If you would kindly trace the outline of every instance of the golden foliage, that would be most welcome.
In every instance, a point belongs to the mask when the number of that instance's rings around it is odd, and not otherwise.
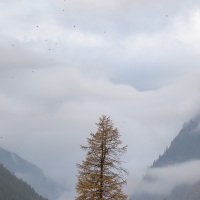
[[[114,127],[112,122],[108,116],[102,116],[96,124],[98,128],[97,132],[95,134],[93,133],[90,134],[90,138],[87,138],[88,146],[81,146],[81,148],[87,152],[85,160],[81,164],[77,164],[78,172],[78,181],[76,187],[77,195],[76,200],[127,200],[127,195],[123,193],[122,187],[126,184],[126,180],[123,178],[123,174],[128,172],[121,166],[122,162],[119,157],[124,154],[127,150],[127,146],[119,147],[122,143],[118,130]]]

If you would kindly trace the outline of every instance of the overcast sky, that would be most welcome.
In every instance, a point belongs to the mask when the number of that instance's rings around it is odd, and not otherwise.
[[[127,178],[130,182],[137,177],[141,177],[147,168],[164,150],[178,133],[183,123],[198,113],[200,109],[200,36],[200,0],[194,0],[131,0],[33,0],[0,0],[0,132],[1,138],[0,145],[8,150],[15,152],[24,158],[42,168],[46,174],[57,180],[65,181],[71,193],[66,195],[64,199],[71,199],[74,195],[76,180],[76,163],[80,163],[85,154],[80,150],[80,145],[85,143],[90,133],[96,131],[95,124],[100,116],[109,115],[122,136],[123,143],[128,145],[128,152],[123,159],[130,174]],[[131,183],[126,189],[129,194],[134,190]]]

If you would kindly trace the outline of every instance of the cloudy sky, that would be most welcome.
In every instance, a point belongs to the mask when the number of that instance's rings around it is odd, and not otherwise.
[[[200,0],[177,0],[173,1],[165,0],[109,0],[37,0],[33,1],[23,0],[0,0],[0,119],[1,123],[0,130],[1,139],[0,146],[14,152],[42,168],[46,174],[57,180],[65,182],[71,194],[66,194],[65,199],[73,197],[75,192],[76,176],[76,163],[80,163],[84,155],[79,146],[85,142],[90,133],[96,131],[95,123],[102,114],[109,115],[122,135],[123,144],[128,144],[128,152],[123,159],[130,174],[127,178],[130,183],[137,177],[141,177],[147,168],[164,150],[181,128],[183,123],[200,111],[200,91]],[[134,190],[133,184],[128,184],[126,189],[129,194]]]

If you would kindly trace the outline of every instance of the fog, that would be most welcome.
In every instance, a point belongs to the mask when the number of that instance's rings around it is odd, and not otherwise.
[[[156,168],[149,168],[146,175],[147,179],[146,180],[144,179],[139,182],[136,183],[133,188],[135,189],[135,194],[141,194],[143,193],[146,194],[168,196],[177,186],[186,185],[192,185],[200,181],[200,176],[199,171],[200,163],[199,159],[194,161],[186,162],[181,164],[171,165],[166,167]]]
[[[87,1],[36,0],[31,2],[26,0],[10,1],[0,1],[0,23],[1,27],[0,34],[0,134],[2,138],[0,145],[7,150],[12,151],[43,169],[46,174],[54,179],[65,184],[70,192],[65,198],[70,199],[75,195],[76,173],[76,163],[80,163],[84,159],[84,155],[80,149],[80,145],[85,144],[90,133],[96,131],[95,124],[100,116],[109,115],[122,136],[123,144],[128,144],[128,152],[123,159],[130,174],[127,178],[130,182],[136,176],[140,177],[145,173],[146,169],[170,143],[178,133],[184,123],[197,114],[200,109],[199,103],[200,99],[199,60],[200,47],[199,42],[200,27],[199,2],[186,0],[169,2],[164,0],[142,1]],[[130,195],[133,190],[130,183],[126,189]]]

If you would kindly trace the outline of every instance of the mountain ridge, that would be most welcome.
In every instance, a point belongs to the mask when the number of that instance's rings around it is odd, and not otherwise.
[[[1,164],[0,165],[0,199],[17,200],[28,200],[26,199],[33,200],[46,200],[48,199],[44,198],[35,192],[35,191],[32,187],[22,180],[19,179]]]
[[[66,189],[45,175],[42,169],[31,163],[22,158],[18,155],[16,153],[10,152],[0,147],[0,163],[4,165],[10,172],[15,174],[17,177],[22,179],[34,188],[36,192],[43,196],[49,198],[47,199],[53,200],[57,199],[60,195]]]
[[[175,164],[186,162],[192,160],[196,160],[200,159],[200,115],[198,115],[192,119],[188,122],[184,124],[182,128],[178,134],[173,140],[171,143],[170,147],[166,149],[163,155],[158,157],[160,158],[153,162],[152,168],[165,166]]]
[[[143,185],[140,186],[144,188],[140,192],[136,192],[132,195],[130,199],[139,200],[200,200],[200,178],[194,179],[194,176],[199,178],[198,168],[199,164],[192,172],[192,168],[184,168],[184,172],[182,167],[192,163],[194,164],[200,161],[200,115],[196,116],[183,125],[181,129],[177,135],[172,141],[168,149],[168,146],[163,154],[159,155],[158,159],[153,162],[152,166],[148,168],[147,172],[142,181]],[[184,179],[185,176],[191,179]],[[166,192],[168,186],[168,194]],[[193,180],[192,182],[189,181]]]

